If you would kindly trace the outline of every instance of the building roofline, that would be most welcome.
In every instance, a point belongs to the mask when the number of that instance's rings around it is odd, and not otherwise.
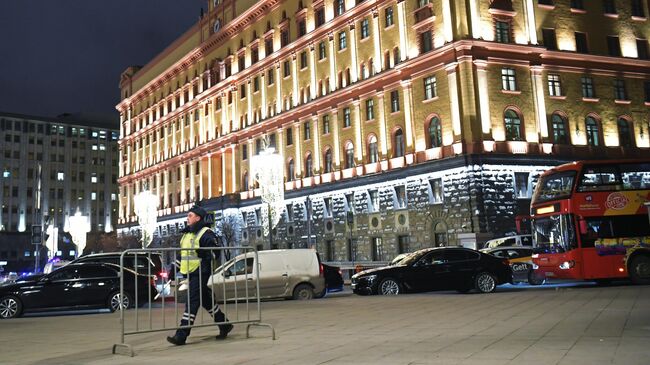
[[[7,118],[27,120],[44,122],[87,127],[101,128],[115,131],[119,131],[119,115],[98,115],[79,113],[71,114],[65,113],[55,117],[40,116],[0,111],[0,118]]]

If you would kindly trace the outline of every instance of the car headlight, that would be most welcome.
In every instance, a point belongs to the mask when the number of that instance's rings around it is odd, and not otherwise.
[[[370,275],[363,277],[369,284],[371,284],[377,279],[378,275],[374,274],[375,275]]]

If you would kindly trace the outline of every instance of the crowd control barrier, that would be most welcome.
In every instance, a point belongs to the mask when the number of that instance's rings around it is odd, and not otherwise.
[[[180,273],[180,256],[182,250],[191,250],[190,257],[196,255],[194,249],[172,248],[127,249],[120,256],[120,296],[113,299],[119,301],[120,321],[120,342],[113,345],[112,353],[116,354],[118,349],[125,348],[132,358],[135,354],[133,346],[125,342],[127,336],[155,332],[172,331],[182,328],[216,327],[227,322],[214,322],[213,318],[204,307],[203,289],[200,285],[199,309],[192,324],[185,326],[180,325],[186,303],[191,299],[188,294],[191,277]],[[214,256],[207,285],[212,291],[208,308],[214,309],[217,303],[231,325],[246,325],[246,338],[250,337],[251,326],[261,326],[270,328],[275,341],[275,330],[270,324],[262,323],[262,314],[260,302],[259,270],[253,270],[252,265],[259,262],[257,249],[250,247],[216,247],[195,249]],[[207,280],[199,268],[199,281]],[[127,270],[132,272],[125,276]],[[186,256],[188,263],[190,258]]]

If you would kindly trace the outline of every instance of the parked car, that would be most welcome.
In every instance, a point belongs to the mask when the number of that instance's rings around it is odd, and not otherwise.
[[[237,256],[215,270],[207,283],[212,287],[215,300],[220,301],[227,300],[256,299],[255,291],[257,275],[259,271],[260,299],[277,298],[312,299],[316,293],[320,293],[326,289],[323,267],[315,250],[309,249],[290,249],[288,250],[276,250],[258,251],[259,262],[255,262],[255,255],[251,252]]]
[[[470,249],[459,247],[438,247],[419,250],[408,256],[395,265],[363,271],[353,276],[351,282],[354,293],[364,295],[371,294],[394,295],[406,292],[417,292],[439,290],[457,290],[464,293],[474,289],[484,293],[493,292],[498,285],[511,282],[512,276],[510,267],[505,260],[499,259],[494,256]]]
[[[316,293],[315,297],[320,298],[324,297],[326,293],[331,292],[338,292],[343,290],[344,282],[341,270],[339,267],[329,265],[321,263],[323,275],[325,279],[325,287],[323,291]]]
[[[519,246],[527,246],[532,247],[533,242],[532,235],[528,234],[524,235],[519,235],[497,238],[490,240],[485,243],[484,248],[506,247]]]
[[[540,285],[544,283],[545,277],[536,274],[533,268],[533,264],[532,259],[533,247],[515,246],[510,247],[499,247],[482,249],[481,252],[487,253],[497,257],[498,258],[508,260],[510,266],[512,270],[513,280],[515,282],[527,282],[532,285]]]
[[[107,308],[113,311],[120,309],[120,304],[126,309],[135,305],[136,293],[135,287],[137,282],[137,302],[144,304],[148,303],[149,297],[154,298],[157,293],[152,278],[145,275],[139,275],[128,269],[124,269],[124,297],[120,297],[120,288],[119,267],[111,264],[89,263],[76,263],[67,265],[48,274],[42,275],[34,275],[19,279],[15,283],[0,285],[0,318],[7,319],[21,316],[24,312],[76,308]]]

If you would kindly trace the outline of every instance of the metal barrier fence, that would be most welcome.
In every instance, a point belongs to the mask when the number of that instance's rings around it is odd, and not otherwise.
[[[112,353],[116,354],[118,348],[126,348],[132,358],[135,354],[132,346],[125,342],[125,337],[131,335],[203,327],[214,327],[227,324],[246,324],[246,337],[250,338],[250,326],[263,326],[271,329],[273,341],[276,339],[274,328],[270,324],[262,323],[259,281],[259,270],[253,270],[252,263],[259,263],[257,249],[250,247],[217,247],[189,249],[177,248],[131,249],[124,251],[120,258],[120,296],[116,299],[119,303],[121,329],[120,342],[113,345]],[[191,299],[189,292],[191,275],[183,276],[181,282],[180,261],[175,259],[182,251],[208,251],[213,258],[209,277],[206,284],[212,293],[209,308],[215,309],[217,303],[226,319],[218,323],[212,314],[206,315],[202,283],[205,279],[200,266],[198,270],[199,292],[199,309],[192,324],[181,326],[179,312],[184,312]],[[162,270],[163,276],[167,272],[168,278],[157,278],[161,273],[156,270]],[[215,268],[217,262],[224,263],[220,266]],[[188,264],[190,259],[186,256]]]

